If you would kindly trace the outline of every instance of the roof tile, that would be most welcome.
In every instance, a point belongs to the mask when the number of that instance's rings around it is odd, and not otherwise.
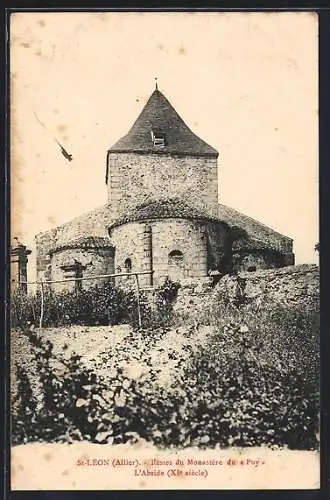
[[[94,236],[85,236],[79,238],[68,241],[64,243],[55,245],[51,250],[50,253],[53,253],[62,250],[78,248],[84,249],[97,248],[114,248],[109,238]]]
[[[162,218],[176,218],[199,219],[213,219],[207,213],[200,209],[197,209],[190,206],[178,199],[167,199],[165,200],[156,200],[139,205],[128,211],[119,218],[111,223],[110,228],[129,222],[141,220],[150,220]]]
[[[184,122],[164,95],[157,88],[152,94],[146,104],[139,116],[127,134],[111,147],[109,152],[132,152],[141,153],[180,154],[208,156],[218,157],[218,152],[192,132]],[[165,141],[165,146],[154,146],[152,139],[152,132],[163,134]]]

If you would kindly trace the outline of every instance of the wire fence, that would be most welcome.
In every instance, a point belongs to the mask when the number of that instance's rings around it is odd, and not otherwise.
[[[20,281],[19,285],[23,286],[32,285],[40,285],[41,299],[41,304],[39,324],[39,328],[42,328],[44,316],[45,290],[45,285],[58,283],[77,282],[87,281],[110,278],[125,277],[135,277],[135,289],[137,297],[137,303],[138,323],[140,328],[142,326],[141,307],[141,298],[140,293],[141,289],[139,281],[139,276],[144,275],[152,275],[154,271],[150,270],[148,271],[143,271],[127,273],[116,273],[110,274],[96,275],[85,277],[81,277],[67,278],[56,280],[44,280],[42,279],[34,281]]]

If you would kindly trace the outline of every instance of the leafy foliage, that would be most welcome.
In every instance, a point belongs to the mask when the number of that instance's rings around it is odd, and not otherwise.
[[[210,444],[218,442],[223,445],[252,446],[264,444],[286,446],[295,449],[312,449],[317,447],[316,436],[318,425],[319,391],[318,380],[318,339],[299,322],[307,317],[300,311],[292,312],[284,323],[292,329],[283,331],[283,310],[279,309],[273,312],[272,322],[277,318],[279,323],[270,323],[261,316],[255,318],[252,324],[258,324],[258,329],[251,330],[248,322],[229,323],[221,330],[214,334],[206,345],[202,347],[191,363],[187,376],[189,383],[194,389],[195,403],[202,413],[202,424],[206,422],[210,429]],[[306,341],[301,341],[305,335],[311,337]]]
[[[97,325],[112,325],[126,322],[138,326],[138,310],[136,293],[132,290],[125,290],[109,282],[102,285],[74,291],[63,291],[56,293],[48,288],[44,290],[44,309],[43,326],[50,327],[76,324],[92,326]],[[167,279],[164,284],[157,288],[155,292],[155,308],[151,307],[145,294],[141,293],[140,308],[144,326],[156,326],[169,321],[179,285]],[[26,328],[30,325],[38,326],[41,308],[41,294],[40,290],[34,295],[28,295],[16,289],[11,298],[11,324],[13,328],[20,327]]]
[[[44,309],[43,326],[57,326],[74,324],[83,325],[106,325],[117,324],[128,321],[132,318],[134,308],[136,308],[136,298],[133,292],[127,291],[115,286],[111,283],[106,283],[101,286],[96,286],[86,290],[68,291],[65,290],[57,293],[47,288],[44,293]],[[38,326],[41,308],[41,294],[39,290],[35,295],[28,295],[16,290],[11,299],[11,323],[12,327],[26,327],[32,324]]]
[[[222,304],[218,311],[217,324],[209,327],[207,336],[201,339],[198,327],[191,327],[189,337],[164,328],[140,330],[131,330],[123,343],[115,343],[100,353],[93,369],[87,369],[79,356],[73,354],[69,360],[54,355],[51,344],[43,344],[31,331],[26,333],[35,346],[36,358],[41,376],[45,394],[42,410],[36,410],[23,373],[18,374],[21,384],[19,399],[21,403],[18,414],[13,423],[13,434],[15,442],[43,440],[47,442],[85,440],[100,443],[126,443],[143,438],[161,447],[268,446],[286,446],[293,449],[317,449],[319,393],[318,378],[318,325],[315,319],[315,311],[297,307],[291,311],[279,306],[257,308],[249,304],[241,308]],[[123,367],[134,359],[143,362],[144,370],[131,376]],[[171,364],[171,377],[165,384],[161,377],[161,359]],[[104,370],[98,370],[99,364]]]
[[[12,325],[20,327],[32,345],[43,394],[41,400],[35,395],[26,369],[17,364],[17,391],[12,426],[13,443],[33,441],[62,442],[85,440],[97,443],[122,443],[145,439],[160,447],[269,446],[286,446],[293,449],[317,449],[319,397],[319,313],[317,300],[311,299],[302,304],[280,305],[266,298],[261,303],[246,300],[243,282],[232,302],[225,296],[218,298],[194,326],[186,327],[183,333],[169,327],[173,322],[172,308],[180,285],[168,280],[154,292],[153,306],[145,294],[141,296],[142,329],[133,328],[123,342],[116,342],[99,353],[92,366],[86,367],[80,356],[74,353],[68,358],[63,355],[68,345],[63,345],[63,354],[55,356],[53,345],[35,334],[29,326],[39,324],[40,294],[33,296],[14,294],[11,305]],[[55,294],[46,291],[44,326],[56,326],[73,324],[95,326],[127,322],[136,327],[138,319],[136,294],[108,284],[86,290]],[[144,368],[130,376],[123,367],[132,362]],[[170,365],[170,376],[166,383],[162,378],[163,365]],[[206,324],[208,333],[203,337],[201,333]]]
[[[156,313],[155,323],[163,326],[167,325],[171,322],[174,302],[175,302],[180,285],[178,282],[173,282],[168,277],[165,281],[156,291],[155,299]]]

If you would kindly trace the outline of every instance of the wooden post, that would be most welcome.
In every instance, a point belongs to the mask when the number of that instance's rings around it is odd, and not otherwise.
[[[41,330],[43,321],[44,313],[44,291],[43,282],[42,278],[40,282],[41,284],[41,305],[40,316],[39,327]]]
[[[140,290],[139,285],[138,274],[135,274],[136,287],[137,293],[137,300],[138,318],[139,326],[141,329],[142,325],[141,315],[140,300]]]

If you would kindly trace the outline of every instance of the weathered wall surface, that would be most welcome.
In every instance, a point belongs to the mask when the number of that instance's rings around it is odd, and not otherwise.
[[[207,248],[208,260],[207,266],[208,270],[217,270],[223,273],[230,272],[232,263],[231,234],[229,227],[221,222],[217,222],[209,221],[206,225]]]
[[[256,271],[257,270],[262,270],[273,267],[272,263],[266,261],[266,256],[261,252],[252,253],[243,255],[235,254],[233,255],[234,265],[234,269],[239,272],[243,272],[252,270]]]
[[[179,198],[191,206],[205,211],[212,216],[217,217],[218,207],[218,177],[217,162],[216,158],[149,154],[121,153],[109,153],[108,158],[109,177],[108,182],[108,200],[114,208],[113,217],[118,217],[125,211],[137,205],[151,201],[172,198]]]
[[[50,280],[50,260],[49,251],[57,245],[63,244],[83,236],[96,236],[107,237],[107,227],[111,222],[111,208],[107,204],[88,213],[74,219],[62,225],[48,231],[36,235],[37,263],[37,275],[40,279],[41,273],[46,273],[45,278]]]
[[[10,259],[10,272],[11,292],[18,288],[22,291],[27,292],[27,285],[21,283],[27,281],[27,270],[28,256],[31,252],[26,246],[16,240],[15,239],[11,246]]]
[[[51,249],[56,243],[56,229],[53,229],[46,232],[41,233],[35,236],[36,246],[36,261],[37,279],[44,279],[49,280],[51,276],[51,258],[49,253]]]
[[[110,234],[111,240],[116,249],[115,256],[115,268],[120,267],[123,271],[126,258],[132,259],[132,270],[150,270],[150,260],[148,266],[148,249],[145,245],[145,230],[147,225],[151,228],[152,240],[152,267],[154,271],[154,285],[160,284],[168,275],[173,280],[201,277],[207,276],[208,268],[208,245],[207,228],[202,222],[179,219],[164,219],[147,222],[137,222],[127,223],[113,228]],[[183,262],[177,266],[169,261],[169,253],[174,252],[182,252]],[[220,248],[220,240],[224,249],[225,244],[226,231],[222,229],[218,234],[216,251]],[[141,278],[141,284],[146,281]]]
[[[215,292],[221,295],[225,294],[229,299],[233,299],[236,295],[238,287],[240,287],[245,297],[251,300],[258,300],[266,298],[289,306],[296,303],[307,302],[313,299],[318,299],[319,295],[319,269],[317,265],[304,265],[292,266],[276,269],[263,270],[255,272],[243,272],[238,275],[239,281],[236,276],[226,276],[221,279],[216,287]]]
[[[261,250],[254,250],[237,252],[233,252],[233,270],[236,272],[241,272],[263,270],[282,267],[289,264],[288,263],[283,255],[278,252],[273,251],[266,249]],[[290,263],[293,264],[293,261]]]
[[[238,293],[242,293],[245,297],[253,303],[268,301],[281,304],[288,307],[300,304],[307,305],[311,303],[317,304],[319,300],[319,269],[317,265],[306,265],[292,266],[276,269],[262,270],[254,272],[242,272],[235,276],[227,275],[221,278],[215,287],[210,287],[210,280],[184,286],[179,291],[174,311],[181,316],[188,322],[197,322],[207,320],[212,313],[213,305],[224,298],[234,303]]]
[[[105,249],[94,248],[88,249],[67,249],[53,253],[51,259],[51,280],[60,280],[65,279],[65,272],[60,267],[64,265],[72,264],[75,258],[79,262],[84,266],[86,266],[83,272],[83,277],[89,277],[95,275],[113,274],[114,270],[114,262],[113,251]],[[56,283],[51,287],[57,292],[64,289],[69,290],[73,290],[75,286],[75,282],[70,282],[66,283]],[[87,289],[96,285],[100,285],[109,279],[98,279],[96,280],[87,280],[82,282],[82,288]]]
[[[177,298],[173,307],[173,312],[176,317],[177,315],[177,321],[187,325],[191,324],[202,323],[208,315],[209,310],[213,295],[212,278],[206,277],[197,283],[196,280],[187,280],[182,284],[178,291]]]

